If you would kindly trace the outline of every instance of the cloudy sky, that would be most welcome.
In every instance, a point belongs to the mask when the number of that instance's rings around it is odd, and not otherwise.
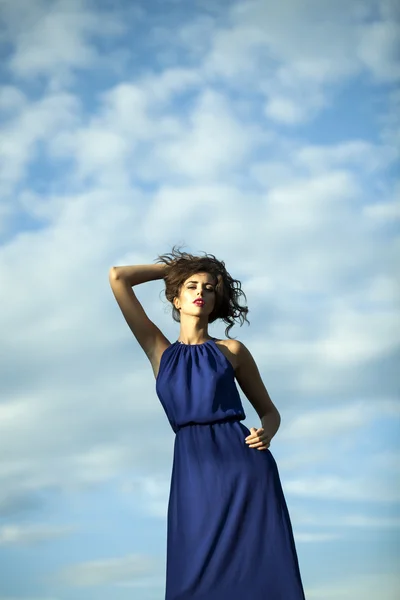
[[[400,252],[399,215],[400,14],[395,0],[192,0],[1,0],[0,155],[0,600],[163,600],[166,539],[166,516],[174,435],[156,396],[151,367],[122,318],[109,286],[108,271],[112,265],[149,263],[177,243],[194,252],[207,251],[224,260],[231,275],[241,280],[248,299],[251,325],[232,330],[254,355],[272,399],[282,415],[281,429],[271,443],[290,510],[307,600],[396,600],[400,590],[395,574],[400,524],[399,379],[397,372],[400,357],[399,286],[394,264]],[[140,286],[136,292],[150,316],[173,342],[179,335],[158,281]],[[247,427],[260,425],[257,415],[244,397]],[[224,337],[224,328],[217,324],[210,333]]]

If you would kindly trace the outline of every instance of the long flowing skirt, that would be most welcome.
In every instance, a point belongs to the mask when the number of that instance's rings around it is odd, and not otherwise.
[[[208,424],[192,424],[181,428],[176,434],[168,511],[166,600],[292,600],[305,600],[291,523],[275,459],[269,450],[261,451],[248,447],[243,440],[251,432],[239,421]]]

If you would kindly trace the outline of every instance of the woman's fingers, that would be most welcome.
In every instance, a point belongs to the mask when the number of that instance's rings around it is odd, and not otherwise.
[[[246,441],[255,439],[257,438],[264,433],[264,429],[262,428],[258,429],[254,428],[250,428],[250,435],[245,438]]]
[[[258,429],[254,428],[250,428],[251,433],[245,440],[249,447],[258,449],[259,450],[264,450],[268,448],[270,444],[270,440],[268,436],[264,432],[263,428]]]
[[[258,448],[263,447],[269,445],[269,444],[268,440],[261,440],[261,441],[253,443],[248,443],[249,447],[254,448]]]

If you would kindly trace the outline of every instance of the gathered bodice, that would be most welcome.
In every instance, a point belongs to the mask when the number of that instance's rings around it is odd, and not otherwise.
[[[246,417],[235,381],[233,366],[218,347],[215,341],[211,339],[201,344],[188,345],[177,341],[171,344],[164,352],[162,356],[156,381],[156,391],[173,430],[176,432],[182,427],[189,424],[204,424],[218,422],[231,419],[242,420]]]

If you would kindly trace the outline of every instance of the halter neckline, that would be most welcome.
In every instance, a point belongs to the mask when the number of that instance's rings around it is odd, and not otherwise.
[[[210,342],[215,342],[215,338],[210,338],[204,342],[196,344],[187,344],[179,340],[176,341],[176,343],[180,344],[180,345],[188,347],[195,346],[201,346],[206,344]]]

